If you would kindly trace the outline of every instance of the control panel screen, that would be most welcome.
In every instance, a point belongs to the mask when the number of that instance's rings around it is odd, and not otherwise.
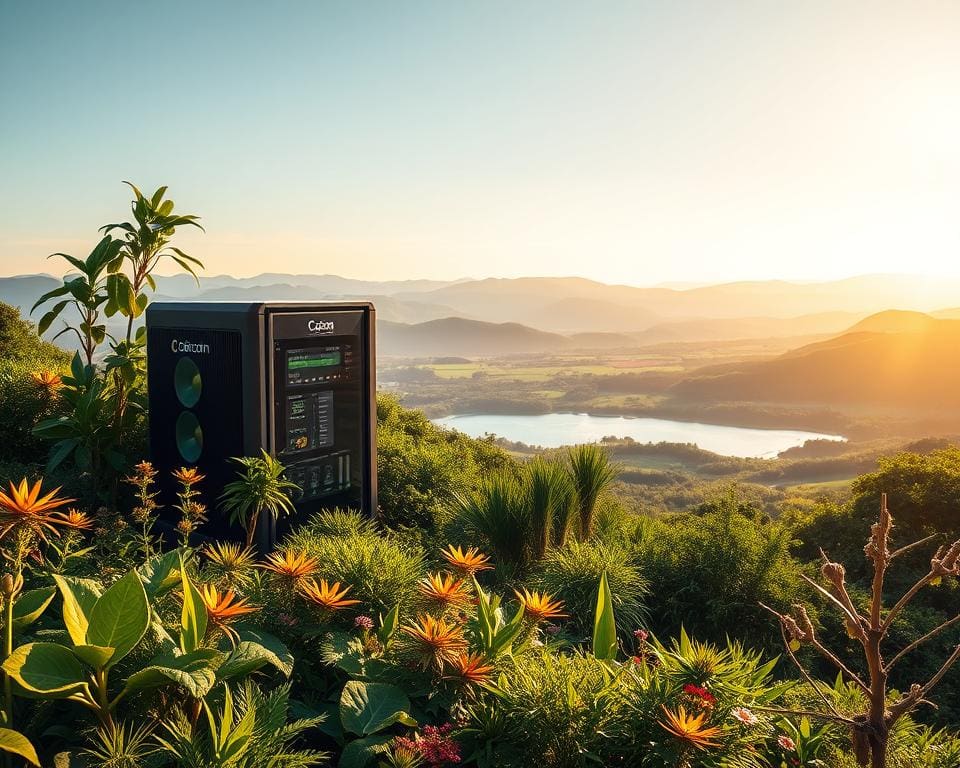
[[[343,375],[345,351],[342,346],[327,346],[329,347],[302,349],[289,349],[286,354],[286,373],[287,383],[291,385],[304,384],[339,380]]]
[[[364,394],[360,336],[352,334],[331,334],[316,338],[274,338],[274,364],[275,450],[287,469],[285,476],[301,488],[292,496],[296,503],[318,500],[334,505],[355,506],[360,487],[364,446],[362,426]]]

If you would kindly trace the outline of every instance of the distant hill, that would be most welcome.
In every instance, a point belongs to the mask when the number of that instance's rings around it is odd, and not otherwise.
[[[710,318],[665,322],[654,325],[639,333],[633,334],[641,344],[653,344],[673,341],[678,342],[713,341],[742,339],[781,338],[835,334],[843,331],[859,318],[858,313],[832,312],[807,315],[791,318],[766,317]]]
[[[758,401],[805,404],[865,405],[923,410],[960,407],[960,320],[922,319],[908,313],[884,313],[863,320],[855,327],[881,330],[854,330],[834,338],[802,347],[768,361],[736,364],[720,368],[702,369],[698,374],[674,386],[674,393],[685,397],[711,401]]]
[[[573,342],[565,336],[541,331],[515,323],[496,324],[461,318],[448,318],[411,325],[377,321],[377,344],[379,354],[412,357],[429,357],[455,355],[471,357],[478,356],[494,356],[535,352],[549,352],[572,348]]]

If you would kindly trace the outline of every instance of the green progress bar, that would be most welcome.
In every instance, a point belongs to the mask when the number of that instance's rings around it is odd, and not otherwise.
[[[330,357],[306,358],[308,359],[290,360],[288,363],[288,369],[292,370],[304,368],[334,366],[340,364],[340,355],[335,355]]]

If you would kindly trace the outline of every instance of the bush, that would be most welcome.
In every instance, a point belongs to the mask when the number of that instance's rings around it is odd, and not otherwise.
[[[396,527],[413,526],[430,529],[441,527],[449,518],[450,502],[456,495],[467,493],[476,488],[484,475],[513,466],[515,462],[501,449],[488,440],[472,439],[460,433],[435,426],[420,412],[402,408],[396,398],[378,394],[378,492],[381,518],[385,524]]]
[[[338,582],[351,588],[350,597],[362,601],[362,609],[385,614],[399,603],[402,613],[412,605],[418,593],[417,583],[425,575],[424,553],[418,547],[403,546],[388,536],[368,531],[333,535],[315,535],[308,525],[291,534],[284,542],[284,548],[305,552],[319,561],[319,568],[315,577],[332,582]]]
[[[614,611],[619,632],[627,636],[634,630],[647,626],[648,618],[644,602],[647,585],[640,572],[630,561],[629,554],[621,548],[590,542],[571,541],[563,547],[550,552],[540,565],[533,578],[533,584],[562,600],[570,617],[568,623],[580,636],[588,636],[592,631],[593,614],[601,574],[606,571],[609,585],[613,598]]]

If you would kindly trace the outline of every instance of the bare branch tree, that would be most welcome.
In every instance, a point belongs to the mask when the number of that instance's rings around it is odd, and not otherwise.
[[[882,646],[895,619],[925,586],[938,584],[945,577],[960,577],[960,541],[938,549],[931,559],[930,568],[884,615],[883,600],[884,582],[889,565],[894,559],[935,538],[930,536],[890,552],[893,520],[887,506],[887,496],[883,493],[878,520],[873,525],[864,552],[873,565],[873,575],[868,616],[860,615],[846,587],[844,566],[829,559],[822,551],[824,562],[821,572],[826,588],[808,578],[809,583],[841,613],[850,636],[860,642],[869,675],[867,680],[862,679],[836,654],[819,641],[805,607],[794,605],[791,613],[781,613],[762,605],[778,618],[788,655],[823,702],[826,710],[817,714],[821,718],[845,724],[850,728],[853,750],[859,765],[872,768],[886,768],[889,734],[895,723],[922,703],[929,703],[926,697],[960,659],[960,644],[956,647],[933,676],[924,683],[915,683],[896,701],[888,705],[888,679],[890,671],[904,656],[950,627],[960,623],[960,613],[904,647],[885,664]],[[867,711],[850,718],[841,714],[796,657],[796,650],[805,642],[838,669],[844,677],[864,693],[868,701]]]

